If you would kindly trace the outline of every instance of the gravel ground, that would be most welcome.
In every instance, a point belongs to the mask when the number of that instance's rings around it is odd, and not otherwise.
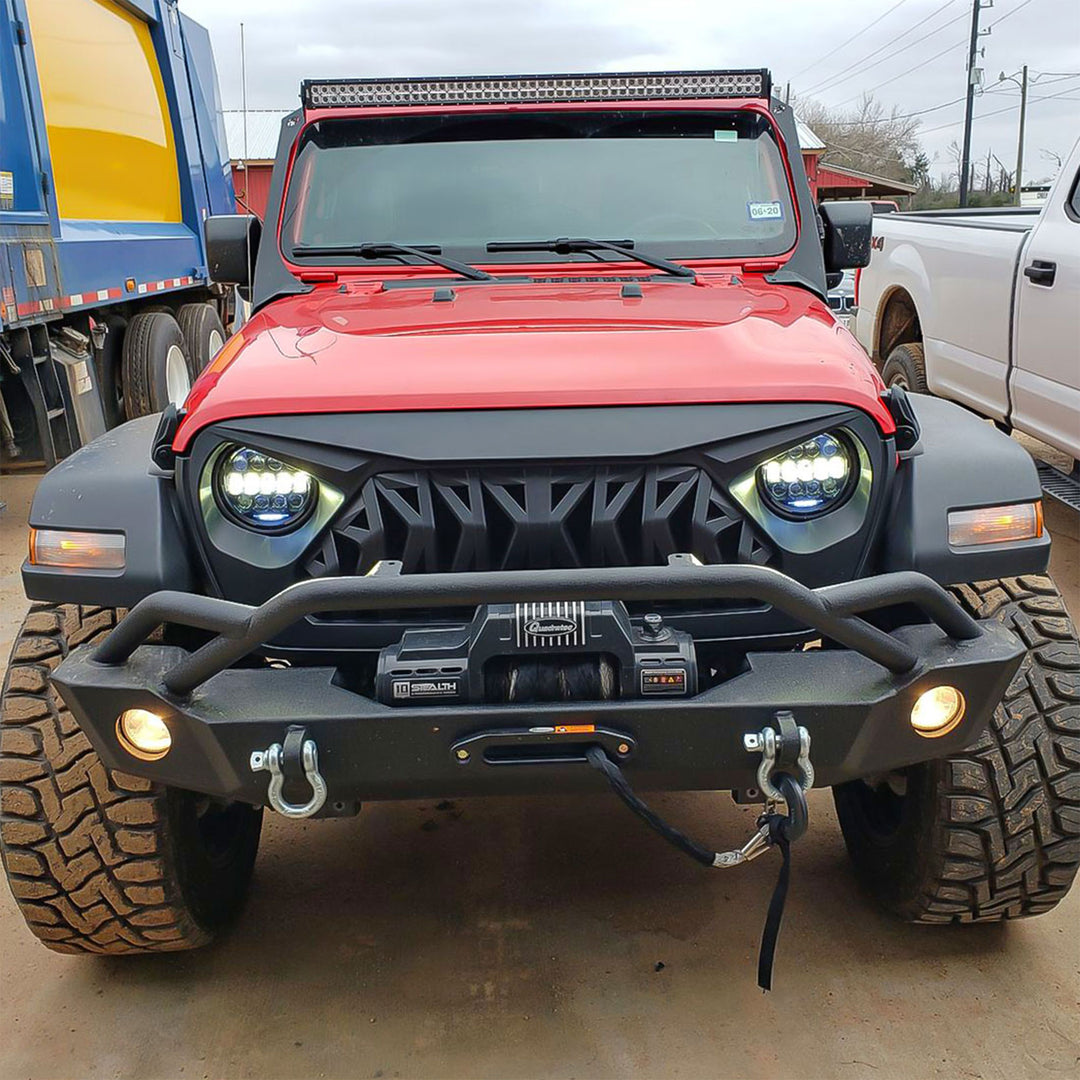
[[[764,998],[754,985],[757,942],[777,864],[768,857],[733,875],[707,873],[651,836],[610,797],[465,800],[449,807],[415,802],[370,806],[355,820],[294,824],[269,818],[247,917],[227,939],[199,953],[123,960],[69,958],[48,953],[26,931],[5,888],[0,888],[0,1077],[173,1077],[195,1080],[222,1077],[664,1077],[1019,1078],[1080,1076],[1080,888],[1049,916],[1007,926],[914,929],[883,915],[862,895],[849,869],[828,792],[813,793],[810,834],[795,849],[792,890],[779,953],[776,991]],[[25,606],[18,574],[34,477],[0,478],[9,509],[0,520],[0,651],[5,657]],[[723,842],[750,834],[754,812],[719,795],[694,794],[658,797],[659,808],[691,833]],[[1055,538],[1052,570],[1074,615],[1080,615],[1078,515],[1050,502],[1046,518]]]

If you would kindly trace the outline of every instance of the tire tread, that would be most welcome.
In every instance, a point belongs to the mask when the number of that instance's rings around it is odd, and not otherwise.
[[[1028,652],[982,737],[968,751],[939,763],[937,865],[909,916],[920,922],[981,922],[1028,916],[1050,911],[1066,894],[1080,866],[1080,648],[1060,594],[1049,577],[1033,575],[957,586],[952,590],[959,603],[974,617],[1002,621],[1026,643]]]
[[[99,639],[115,626],[119,614],[114,609],[72,605],[42,605],[32,608],[16,640],[3,689],[0,723],[0,852],[13,895],[32,932],[52,950],[67,953],[137,953],[193,948],[211,939],[187,911],[169,852],[170,839],[165,791],[146,780],[105,767],[47,678],[74,645]]]

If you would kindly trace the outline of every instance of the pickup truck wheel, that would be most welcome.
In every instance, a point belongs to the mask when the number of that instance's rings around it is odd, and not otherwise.
[[[899,386],[906,391],[918,393],[928,393],[925,368],[924,349],[921,344],[909,343],[895,347],[889,355],[882,369],[882,377],[887,386]]]
[[[196,378],[210,362],[226,341],[226,333],[214,308],[209,303],[193,303],[181,306],[177,313],[177,320],[186,344],[192,379]]]
[[[123,391],[125,410],[129,419],[160,412],[169,404],[182,405],[191,386],[191,370],[184,337],[179,326],[170,313],[161,311],[140,312],[129,321],[124,338],[122,365]]]
[[[106,768],[49,682],[49,673],[75,646],[99,640],[113,628],[121,614],[116,609],[43,604],[30,610],[16,639],[0,699],[0,853],[12,893],[31,931],[51,950],[67,953],[139,953],[188,949],[207,943],[239,913],[248,889],[260,834],[261,810],[241,803],[220,803],[189,792],[157,786],[144,779]]]
[[[834,789],[836,807],[848,850],[863,881],[882,903],[907,921],[921,923],[982,922],[1034,915],[1049,911],[1066,895],[1080,865],[1080,646],[1060,595],[1049,577],[1034,576],[976,583],[951,590],[960,604],[975,617],[1002,622],[1027,644],[1027,654],[983,736],[971,748],[956,756],[921,764],[894,775],[844,784]]]

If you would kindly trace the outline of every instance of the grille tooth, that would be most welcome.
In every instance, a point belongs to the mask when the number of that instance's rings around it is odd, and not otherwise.
[[[459,572],[474,570],[662,565],[673,552],[691,552],[704,562],[770,564],[773,554],[705,471],[690,465],[650,464],[646,465],[560,467],[531,465],[514,468],[392,472],[370,477],[321,542],[304,569],[312,576],[365,573],[380,559],[401,560],[404,573]]]

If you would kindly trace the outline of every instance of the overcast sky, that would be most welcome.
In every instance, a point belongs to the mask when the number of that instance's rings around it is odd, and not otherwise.
[[[950,167],[949,143],[962,139],[963,101],[936,109],[963,96],[972,0],[853,0],[849,2],[706,0],[287,0],[181,0],[182,9],[211,30],[226,109],[240,107],[239,23],[245,24],[249,108],[292,108],[297,102],[298,82],[305,77],[459,74],[768,66],[780,86],[790,78],[794,91],[840,107],[870,89],[887,105],[909,113],[923,110],[921,139],[936,174]],[[984,160],[989,149],[1011,168],[1015,162],[1019,93],[1014,84],[995,85],[999,72],[1016,73],[1025,62],[1037,78],[1030,89],[1025,159],[1026,183],[1055,170],[1048,154],[1065,155],[1080,132],[1080,2],[1072,0],[985,0],[980,24],[993,30],[981,40],[987,93],[976,99],[973,156]]]

